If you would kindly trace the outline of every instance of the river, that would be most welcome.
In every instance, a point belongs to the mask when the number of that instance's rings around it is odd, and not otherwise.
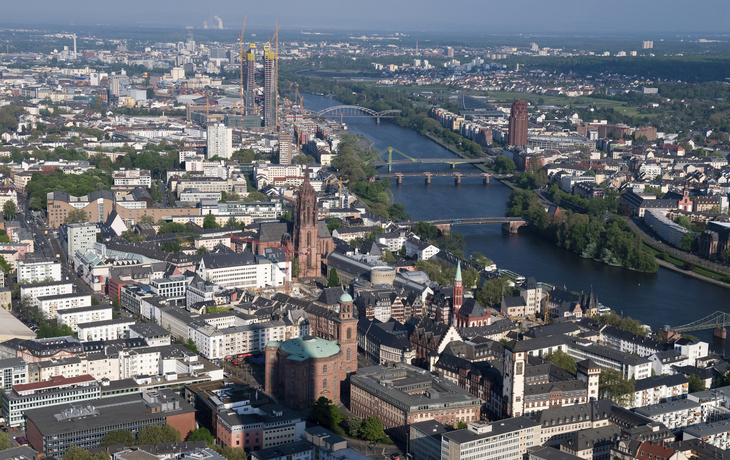
[[[655,329],[667,325],[678,326],[701,318],[719,310],[727,311],[728,289],[700,281],[676,272],[661,268],[654,274],[646,274],[585,259],[556,246],[549,241],[528,231],[522,231],[516,235],[510,235],[502,231],[500,225],[456,226],[465,238],[467,254],[477,251],[492,259],[498,266],[544,282],[565,287],[569,290],[588,292],[592,287],[600,302],[620,314],[638,319]],[[463,178],[460,186],[456,186],[452,177],[433,178],[430,185],[426,186],[423,178],[404,178],[400,187],[393,179],[391,187],[396,202],[402,203],[415,220],[444,219],[495,216],[504,216],[510,188],[492,179],[490,186],[483,185],[481,178]],[[412,157],[425,158],[445,158],[455,156],[439,145],[415,132],[384,121],[379,125],[371,118],[345,118],[350,133],[364,135],[379,151],[390,146]],[[428,164],[424,165],[398,165],[393,167],[393,172],[451,172],[450,165]],[[304,94],[305,107],[311,111],[342,104],[330,98]],[[730,352],[727,342],[713,341],[712,330],[691,332],[703,340],[708,341],[718,353]],[[476,173],[477,169],[464,164],[456,169],[468,173]]]

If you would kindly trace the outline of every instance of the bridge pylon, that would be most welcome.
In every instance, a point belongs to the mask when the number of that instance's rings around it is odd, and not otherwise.
[[[455,180],[455,184],[460,186],[461,182],[462,175],[458,172],[454,174]]]
[[[431,183],[432,173],[428,172],[424,172],[425,180],[426,185],[430,185]]]

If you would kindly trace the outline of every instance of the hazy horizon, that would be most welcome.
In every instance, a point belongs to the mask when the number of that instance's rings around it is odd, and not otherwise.
[[[399,32],[447,32],[471,35],[508,34],[577,34],[612,35],[625,33],[636,36],[660,33],[667,37],[683,34],[730,34],[725,22],[730,6],[728,0],[707,0],[703,2],[692,2],[685,0],[651,0],[578,3],[565,0],[542,1],[536,0],[465,0],[455,3],[439,2],[432,0],[404,0],[398,1],[372,0],[365,2],[322,0],[314,2],[296,2],[292,0],[241,3],[228,0],[211,3],[194,2],[190,0],[160,0],[153,2],[133,0],[108,6],[88,0],[73,0],[69,2],[36,0],[32,8],[19,2],[9,2],[4,8],[0,26],[9,27],[16,25],[58,26],[161,27],[199,27],[216,15],[221,18],[225,28],[239,30],[247,13],[250,30],[272,28],[276,20],[287,29],[316,29],[346,32],[378,31]],[[113,8],[113,17],[108,15]]]

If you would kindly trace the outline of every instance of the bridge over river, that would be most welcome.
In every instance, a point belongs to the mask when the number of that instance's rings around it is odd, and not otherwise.
[[[529,223],[526,219],[519,217],[470,217],[468,218],[460,218],[444,219],[428,220],[420,221],[432,224],[437,227],[442,231],[447,231],[453,226],[485,225],[502,224],[502,229],[511,233],[517,233],[519,228]],[[398,222],[397,225],[402,228],[411,228],[418,222],[409,221],[407,222]]]
[[[483,183],[488,186],[490,178],[501,179],[512,178],[511,174],[498,175],[486,173],[459,173],[461,172],[445,173],[418,172],[420,173],[395,173],[377,174],[369,180],[373,181],[379,178],[396,178],[397,184],[401,185],[404,177],[424,177],[426,185],[430,184],[433,177],[455,177],[454,183],[457,185],[461,184],[462,178],[477,177],[483,178]]]

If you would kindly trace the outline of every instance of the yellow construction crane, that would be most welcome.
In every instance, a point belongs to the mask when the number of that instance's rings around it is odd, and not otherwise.
[[[244,20],[241,34],[239,35],[240,53],[240,102],[241,116],[245,115],[244,114],[244,94],[243,71],[244,56],[243,49],[243,40],[247,16],[247,14],[244,18]],[[234,112],[235,115],[235,109]]]

